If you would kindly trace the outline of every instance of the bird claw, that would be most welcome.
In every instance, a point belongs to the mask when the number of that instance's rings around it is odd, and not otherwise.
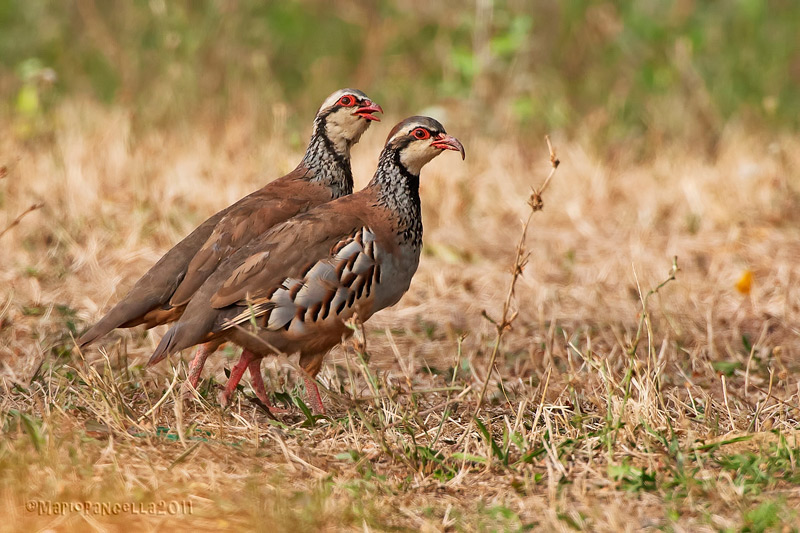
[[[218,398],[218,402],[223,410],[228,408],[229,407],[230,399],[229,395],[228,393],[227,395],[225,390],[224,390],[219,393]]]
[[[273,418],[277,417],[274,415],[280,415],[291,414],[294,412],[290,409],[280,408],[264,402],[260,399],[256,397],[249,397],[248,395],[247,399],[252,403],[260,408]]]

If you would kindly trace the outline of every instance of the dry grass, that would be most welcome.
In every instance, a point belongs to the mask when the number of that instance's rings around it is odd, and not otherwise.
[[[224,125],[198,123],[194,131],[131,133],[131,117],[123,110],[103,111],[85,103],[60,108],[58,133],[51,140],[27,144],[1,129],[0,230],[33,204],[45,203],[0,238],[0,349],[3,432],[0,457],[0,530],[164,529],[168,525],[207,530],[254,528],[262,530],[640,530],[706,531],[791,529],[798,516],[796,438],[800,386],[794,378],[800,349],[799,141],[731,131],[722,140],[716,160],[664,147],[655,161],[634,165],[593,157],[576,142],[554,138],[562,165],[544,199],[546,208],[533,216],[526,245],[531,253],[511,307],[520,313],[504,337],[478,422],[472,419],[496,335],[495,326],[481,315],[500,317],[529,193],[549,172],[546,147],[538,138],[501,143],[447,124],[468,148],[466,164],[446,155],[429,165],[422,179],[426,254],[404,301],[365,324],[366,343],[333,349],[321,377],[330,414],[316,421],[299,413],[275,424],[247,401],[247,387],[229,412],[219,411],[214,392],[236,355],[230,350],[209,362],[200,397],[184,405],[174,400],[186,366],[177,360],[146,372],[141,368],[163,332],[120,331],[81,355],[69,336],[100,316],[165,250],[209,214],[294,166],[302,148],[277,141],[289,136],[277,115],[272,139],[260,137],[246,111]],[[191,501],[192,515],[94,514],[39,515],[24,508],[27,501],[137,503]],[[367,182],[380,144],[393,121],[390,116],[356,148],[354,168],[359,186]],[[263,365],[275,390],[297,394],[288,361],[275,360]],[[678,275],[646,300],[647,293],[669,277],[673,256],[678,256]],[[738,281],[748,274],[753,280],[749,291]]]

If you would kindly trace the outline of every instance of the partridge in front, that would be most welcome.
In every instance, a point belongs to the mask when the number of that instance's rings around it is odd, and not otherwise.
[[[422,226],[418,179],[422,167],[444,150],[458,150],[464,158],[464,148],[456,138],[447,135],[442,125],[434,119],[416,116],[402,121],[390,133],[373,178],[364,190],[320,206],[279,225],[227,258],[205,282],[188,305],[182,317],[164,336],[151,359],[154,363],[170,354],[199,343],[231,341],[245,348],[219,400],[225,406],[245,370],[263,357],[280,352],[288,354],[300,352],[300,366],[305,370],[306,392],[315,411],[325,412],[313,377],[319,372],[326,352],[351,332],[344,323],[356,313],[364,321],[376,312],[397,303],[408,289],[419,262],[422,240]]]
[[[374,114],[383,110],[361,91],[344,88],[330,95],[321,106],[314,120],[312,136],[302,161],[292,172],[272,182],[212,216],[168,252],[134,285],[133,289],[100,320],[80,337],[78,344],[83,348],[117,327],[129,328],[142,324],[149,328],[176,320],[181,316],[191,298],[224,259],[256,237],[264,233],[277,224],[317,206],[353,192],[353,181],[350,164],[350,150],[372,122],[379,120]],[[202,346],[191,364],[189,382],[196,387],[206,358],[220,345],[219,341]],[[267,400],[258,365],[254,365],[253,385],[261,400]]]

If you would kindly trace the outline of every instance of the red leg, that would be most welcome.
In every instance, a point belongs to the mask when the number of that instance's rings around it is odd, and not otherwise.
[[[304,379],[306,391],[306,400],[310,405],[315,414],[325,414],[325,410],[315,379],[308,374],[304,372]]]
[[[188,373],[188,380],[181,385],[181,393],[184,400],[187,400],[193,397],[197,388],[204,365],[208,357],[219,347],[220,343],[212,341],[201,345],[198,349],[194,357],[190,363]]]
[[[214,352],[217,347],[215,343],[205,343],[200,346],[189,366],[189,383],[196,389],[200,380],[200,376],[207,358]]]
[[[301,353],[299,364],[303,371],[306,393],[306,400],[316,414],[325,414],[325,409],[316,383],[314,378],[320,371],[325,354],[324,353]]]
[[[276,407],[272,405],[266,392],[260,368],[261,364],[261,358],[256,358],[251,360],[248,367],[251,377],[251,383],[257,397],[272,414],[283,414],[290,413],[290,410]]]
[[[244,350],[239,360],[231,371],[231,374],[225,388],[219,397],[220,404],[224,407],[227,407],[230,400],[231,395],[240,381],[245,371],[255,356],[252,352]]]

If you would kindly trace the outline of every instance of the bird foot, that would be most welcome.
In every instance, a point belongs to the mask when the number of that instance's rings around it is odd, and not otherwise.
[[[219,393],[218,397],[218,401],[222,409],[226,409],[229,407],[230,399],[230,392],[229,394],[227,390],[224,390]]]
[[[287,414],[292,412],[291,410],[280,408],[273,406],[267,394],[260,368],[261,358],[253,358],[248,364],[248,368],[251,375],[251,384],[261,407],[264,408],[272,414]]]

